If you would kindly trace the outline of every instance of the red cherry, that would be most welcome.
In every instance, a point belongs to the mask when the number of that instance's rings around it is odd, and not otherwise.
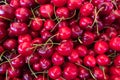
[[[120,66],[120,55],[119,55],[115,57],[114,60],[114,65],[116,66]]]
[[[2,63],[4,64],[0,65],[0,73],[1,75],[5,74],[9,67],[10,67],[8,63]]]
[[[120,68],[119,67],[115,67],[113,66],[111,67],[110,68],[110,74],[113,75],[120,76],[120,73],[119,75],[120,71]]]
[[[42,71],[41,65],[38,63],[34,63],[32,66],[34,71],[40,72],[41,71]]]
[[[55,66],[51,67],[48,71],[48,75],[51,77],[49,78],[55,79],[59,78],[61,76],[62,72],[60,67],[58,66]]]
[[[24,42],[20,44],[19,43],[18,50],[19,54],[22,54],[20,55],[27,57],[25,56],[30,56],[33,52],[33,47],[31,46],[31,42]]]
[[[11,0],[10,2],[10,6],[16,9],[20,7],[20,3],[19,0]]]
[[[97,54],[103,54],[107,52],[109,48],[108,44],[106,43],[108,42],[102,41],[97,41],[94,46],[94,49]]]
[[[120,51],[120,37],[114,37],[116,38],[112,38],[109,43],[111,49],[118,51]]]
[[[55,24],[56,23],[52,20],[49,19],[44,22],[44,27],[45,29],[50,31],[51,30],[54,28]]]
[[[51,0],[54,5],[58,7],[61,7],[65,5],[67,1],[68,0]]]
[[[52,17],[54,12],[54,8],[53,5],[49,4],[44,4],[46,5],[41,5],[39,9],[39,13],[42,14],[40,15],[46,18],[48,18]]]
[[[35,4],[35,0],[20,0],[20,4],[23,8],[24,7],[28,8],[35,7],[36,3]]]
[[[84,57],[84,65],[88,66],[89,67],[95,67],[96,66],[96,62],[95,57],[91,55],[88,55]]]
[[[18,77],[19,77],[21,73],[19,69],[14,69],[16,68],[12,69],[14,68],[9,68],[8,70],[8,74],[11,78]]]

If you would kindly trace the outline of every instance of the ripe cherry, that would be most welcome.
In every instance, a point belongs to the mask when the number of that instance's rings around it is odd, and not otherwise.
[[[51,0],[53,4],[57,7],[61,7],[65,5],[67,1],[68,0]]]
[[[15,69],[17,68],[12,69],[14,68],[9,68],[8,70],[8,74],[11,78],[18,77],[21,75],[20,69]]]
[[[11,6],[16,9],[20,7],[20,3],[19,0],[11,0],[10,2],[10,6]]]
[[[35,7],[36,4],[34,0],[20,0],[20,5],[23,7],[30,8],[33,7],[31,8]]]
[[[38,63],[34,63],[32,66],[33,70],[38,72],[42,71],[41,65]]]
[[[54,28],[55,24],[56,23],[52,20],[49,19],[44,22],[44,27],[45,29],[50,31],[51,30]]]
[[[115,57],[114,60],[114,65],[116,66],[120,66],[120,55],[119,55]]]

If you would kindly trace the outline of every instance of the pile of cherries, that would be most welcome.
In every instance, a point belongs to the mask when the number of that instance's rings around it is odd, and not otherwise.
[[[0,80],[120,80],[120,0],[0,0]]]

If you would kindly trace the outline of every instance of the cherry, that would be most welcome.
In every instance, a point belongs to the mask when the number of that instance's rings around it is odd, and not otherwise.
[[[20,70],[21,69],[17,69],[13,68],[15,69],[9,68],[8,70],[8,74],[11,78],[18,77],[21,75]]]
[[[33,46],[35,44],[42,44],[42,42],[43,42],[41,38],[34,38],[32,41]]]
[[[40,31],[43,25],[43,23],[42,19],[41,19],[37,17],[35,18],[31,21],[31,29],[35,31]]]
[[[83,16],[87,16],[91,15],[92,11],[93,13],[94,8],[93,4],[88,2],[87,2],[83,4],[80,9],[80,14]]]
[[[48,71],[48,75],[51,77],[49,78],[55,79],[59,78],[61,76],[62,72],[60,67],[58,66],[55,66],[51,67]]]
[[[102,70],[98,67],[94,67],[93,71],[93,75],[94,75],[96,79],[101,80],[99,79],[104,79],[104,74]]]
[[[82,0],[68,0],[67,5],[67,6],[71,11],[77,9],[79,9],[80,8],[82,4]]]
[[[3,44],[4,48],[10,50],[15,49],[17,46],[17,41],[14,39],[7,39]]]
[[[45,70],[49,69],[51,65],[51,63],[49,59],[45,58],[41,58],[39,62],[42,69]]]
[[[33,7],[31,8],[35,7],[36,4],[34,0],[20,0],[20,5],[23,7],[30,8]]]
[[[94,49],[97,54],[103,54],[107,52],[109,48],[108,44],[106,43],[108,42],[102,41],[97,41],[94,46]]]
[[[120,71],[120,68],[119,67],[115,67],[113,66],[111,67],[110,68],[110,74],[113,75],[120,76],[120,73],[119,75]]]
[[[89,67],[95,67],[96,65],[96,61],[95,57],[91,55],[88,55],[84,57],[83,62],[84,60],[84,65],[88,66]]]
[[[52,56],[52,63],[55,65],[62,65],[64,62],[64,57],[60,55],[58,54],[60,53],[55,52]]]
[[[79,52],[77,50],[73,50],[69,56],[68,57],[69,61],[72,62],[77,62],[77,60],[79,57]]]
[[[3,37],[4,39],[7,34],[5,27],[2,27],[1,25],[0,30],[0,41],[1,39],[2,41]]]
[[[104,0],[92,0],[92,4],[95,6],[97,6],[104,2]]]
[[[33,52],[33,47],[31,46],[31,42],[24,42],[20,44],[19,43],[18,50],[19,54],[22,54],[20,55],[27,57],[25,56],[30,56]]]
[[[42,69],[41,70],[41,65],[38,63],[34,63],[32,66],[34,71],[40,72]]]
[[[75,79],[78,75],[78,70],[77,66],[71,63],[69,64],[65,67],[64,68],[63,74],[64,78],[68,80],[73,79]]]
[[[52,20],[49,19],[44,22],[44,27],[45,29],[50,31],[51,30],[54,28],[55,24],[56,23]]]
[[[20,3],[19,0],[11,0],[10,2],[10,6],[16,9],[20,7]]]
[[[84,33],[83,36],[82,41],[84,45],[89,45],[93,43],[95,39],[95,37],[93,33],[92,32],[88,32],[88,31]]]
[[[33,80],[47,80],[47,78],[41,75],[37,75],[39,76]]]
[[[33,39],[34,38],[35,38],[39,36],[39,32],[37,31],[30,30],[29,32]]]
[[[2,45],[0,45],[0,53],[1,55],[3,51],[4,52],[5,49],[4,49]]]
[[[70,55],[71,51],[72,53],[73,46],[73,42],[70,40],[63,40],[57,48],[57,52],[61,55],[66,56]]]
[[[23,34],[23,35],[18,36],[18,42],[19,44],[25,42],[31,42],[32,40],[32,39],[31,35],[27,34]]]
[[[117,51],[120,51],[120,47],[119,42],[120,44],[120,38],[119,37],[115,37],[111,39],[109,43],[110,48]]]
[[[59,7],[61,8],[57,8],[56,12],[56,16],[59,18],[64,19],[69,17],[70,13],[68,8],[66,7]]]
[[[101,54],[102,55],[98,55],[96,58],[97,64],[101,66],[106,66],[110,64],[110,60],[108,56],[107,55]]]
[[[80,57],[85,57],[86,56],[88,52],[87,47],[83,45],[79,45],[76,49]]]
[[[46,18],[48,18],[52,17],[54,12],[54,8],[53,5],[49,4],[43,4],[45,5],[41,5],[40,9],[39,7],[39,12],[41,15],[42,16]]]
[[[22,56],[18,56],[20,57],[17,57],[11,61],[11,65],[16,68],[18,68],[22,67],[25,63],[25,61],[23,57]]]
[[[68,26],[68,22],[64,20],[62,21],[58,24],[58,26],[59,28],[64,26]]]
[[[51,0],[53,4],[57,7],[61,7],[65,5],[67,1],[68,0]]]
[[[36,53],[34,53],[32,57],[30,59],[30,64],[38,63],[40,58],[40,56]]]
[[[59,29],[59,34],[61,39],[64,40],[69,39],[71,36],[71,29],[69,27],[65,26],[64,26],[60,28]]]
[[[82,29],[87,30],[91,30],[91,26],[93,22],[93,20],[91,18],[87,17],[82,17],[79,21],[79,25]]]
[[[32,80],[32,77],[30,73],[26,72],[27,73],[23,73],[22,80]]]
[[[78,69],[79,73],[79,77],[82,79],[86,79],[90,77],[89,71],[82,67],[79,67],[79,71]]]
[[[0,73],[1,75],[6,73],[6,72],[10,66],[8,63],[4,63],[0,65]]]
[[[112,80],[119,80],[120,78],[119,76],[115,75],[114,75],[109,78]]]
[[[9,5],[0,5],[0,11],[1,11],[0,15],[0,19],[6,20],[10,20],[10,21],[14,19],[15,15],[14,17],[15,12],[14,14],[15,11],[14,10],[14,8],[13,8]],[[12,15],[12,16],[11,17],[11,15]]]
[[[28,8],[22,7],[18,8],[17,8],[15,12],[16,19],[21,22],[27,22],[31,16],[33,14],[31,12]]]
[[[26,34],[28,30],[28,28],[27,24],[20,22],[13,22],[15,23],[11,23],[9,30],[9,33],[13,34],[14,36],[18,36],[24,34]]]
[[[119,55],[115,57],[114,60],[114,65],[116,66],[120,66],[120,55]]]

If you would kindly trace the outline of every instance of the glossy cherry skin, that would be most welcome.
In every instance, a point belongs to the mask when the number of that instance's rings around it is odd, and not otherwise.
[[[14,11],[15,13],[14,9],[15,8],[13,8],[9,5],[0,5],[0,13],[1,11],[0,15],[0,19],[2,19],[9,20],[7,19],[13,20],[15,16],[13,15],[15,14]],[[11,17],[11,15],[12,15],[12,16]]]
[[[106,29],[105,33],[111,38],[112,38],[116,37],[118,33],[116,29],[116,28],[111,27],[107,29]]]
[[[4,48],[10,50],[15,49],[17,46],[17,41],[14,39],[7,39],[3,44]]]
[[[8,74],[11,78],[18,77],[19,77],[21,73],[20,70],[21,69],[17,69],[13,68],[14,69],[10,68],[8,70]]]
[[[114,65],[116,66],[120,66],[120,55],[119,55],[115,57],[114,60]]]
[[[76,49],[77,50],[80,57],[83,57],[87,55],[88,51],[87,47],[83,45],[79,45]]]
[[[70,55],[71,51],[72,53],[73,46],[73,42],[70,40],[63,40],[57,48],[57,52],[61,55],[64,56],[66,56]]]
[[[25,62],[25,60],[22,56],[18,56],[20,57],[17,57],[11,61],[11,65],[16,68],[20,68],[24,66]]]
[[[55,79],[59,78],[61,76],[62,72],[61,68],[59,67],[61,66],[55,66],[51,67],[48,71],[48,74],[50,78]]]
[[[35,7],[36,3],[35,4],[35,0],[20,0],[20,5],[23,7],[30,8],[33,7],[31,8]]]
[[[120,76],[119,72],[120,74],[120,68],[119,67],[115,67],[113,66],[111,67],[110,68],[110,73],[111,75],[115,75]]]
[[[61,7],[65,5],[67,1],[68,0],[51,0],[53,4],[57,7]]]
[[[34,63],[32,66],[33,70],[38,72],[42,71],[41,65],[38,63]]]
[[[109,43],[110,48],[117,51],[120,51],[120,37],[115,37],[111,39]]]
[[[31,42],[32,40],[32,39],[31,35],[27,34],[22,35],[18,36],[18,42],[19,44],[25,42]]]
[[[91,18],[87,17],[82,17],[79,21],[79,25],[82,29],[87,30],[91,30],[91,27],[90,26],[92,25],[93,21]]]
[[[92,4],[95,6],[98,6],[99,4],[104,2],[104,0],[92,0]]]
[[[70,38],[71,36],[71,29],[69,27],[65,26],[64,26],[60,28],[59,29],[59,35],[62,40],[65,40]]]
[[[54,8],[53,5],[49,4],[44,4],[46,5],[41,5],[39,9],[39,13],[42,14],[40,15],[46,18],[48,18],[52,17],[54,12]]]
[[[44,22],[44,27],[45,29],[50,31],[51,30],[54,28],[55,24],[56,23],[52,20],[49,19]]]
[[[108,56],[107,55],[101,54],[102,55],[98,55],[96,58],[97,64],[101,66],[106,66],[110,64],[110,60]]]
[[[19,54],[22,54],[20,55],[27,57],[25,56],[29,56],[33,53],[33,49],[31,45],[31,42],[24,42],[20,44],[19,43],[18,50]]]
[[[75,79],[78,75],[78,70],[77,66],[71,63],[69,64],[68,65],[64,67],[63,76],[64,78],[68,80],[73,79]]]
[[[32,44],[42,44],[43,41],[42,38],[35,38],[32,40]]]
[[[60,55],[58,54],[60,53],[55,52],[52,56],[52,63],[55,65],[62,65],[64,62],[64,57]]]
[[[104,79],[104,75],[102,70],[98,67],[95,67],[93,70],[93,75],[94,75],[96,79],[101,80],[99,79]]]
[[[87,31],[83,34],[82,43],[83,41],[83,45],[89,45],[93,43],[95,39],[94,33]]]
[[[82,0],[68,0],[67,5],[67,6],[71,11],[77,9],[79,9],[80,8],[82,4]]]
[[[5,74],[8,69],[10,66],[8,63],[2,63],[4,64],[0,65],[0,73],[1,75]]]
[[[97,41],[94,46],[94,49],[97,54],[103,54],[107,52],[109,48],[108,44],[106,43],[108,42],[102,41]]]
[[[16,19],[21,22],[27,22],[31,16],[33,14],[31,12],[28,8],[22,7],[18,8],[17,8],[15,12]]]
[[[13,36],[18,36],[24,34],[26,34],[28,32],[28,28],[27,24],[19,22],[13,22],[15,23],[11,23],[9,33],[11,32],[11,34],[15,35]]]
[[[69,9],[66,7],[59,7],[61,8],[57,8],[56,12],[56,16],[62,19],[68,18],[70,14]]]
[[[68,57],[69,61],[74,63],[75,61],[76,63],[79,58],[79,52],[77,50],[73,50],[69,56]]]
[[[3,26],[0,26],[0,40],[2,40],[7,34],[6,30],[7,31]]]
[[[42,69],[45,70],[49,69],[51,65],[51,63],[49,59],[45,58],[41,58],[39,61],[39,63]]]
[[[80,14],[83,16],[89,16],[92,12],[94,9],[94,7],[92,3],[87,2],[83,4],[80,9]]]
[[[78,75],[81,79],[85,79],[86,77],[86,79],[90,77],[89,71],[82,67],[79,67],[78,72],[79,70],[79,75]]]
[[[10,6],[16,9],[20,7],[20,3],[19,0],[11,0],[10,2]]]
[[[30,64],[38,63],[40,59],[40,56],[36,53],[34,53],[30,60]]]
[[[47,80],[47,78],[42,75],[38,75],[38,77],[36,78],[33,79],[35,80]]]
[[[95,57],[91,55],[88,55],[84,57],[83,62],[84,60],[84,65],[88,66],[89,67],[95,67],[96,65],[96,61]]]
[[[43,25],[43,22],[41,18],[36,17],[36,18],[33,19],[31,23],[31,29],[35,31],[40,31]]]

